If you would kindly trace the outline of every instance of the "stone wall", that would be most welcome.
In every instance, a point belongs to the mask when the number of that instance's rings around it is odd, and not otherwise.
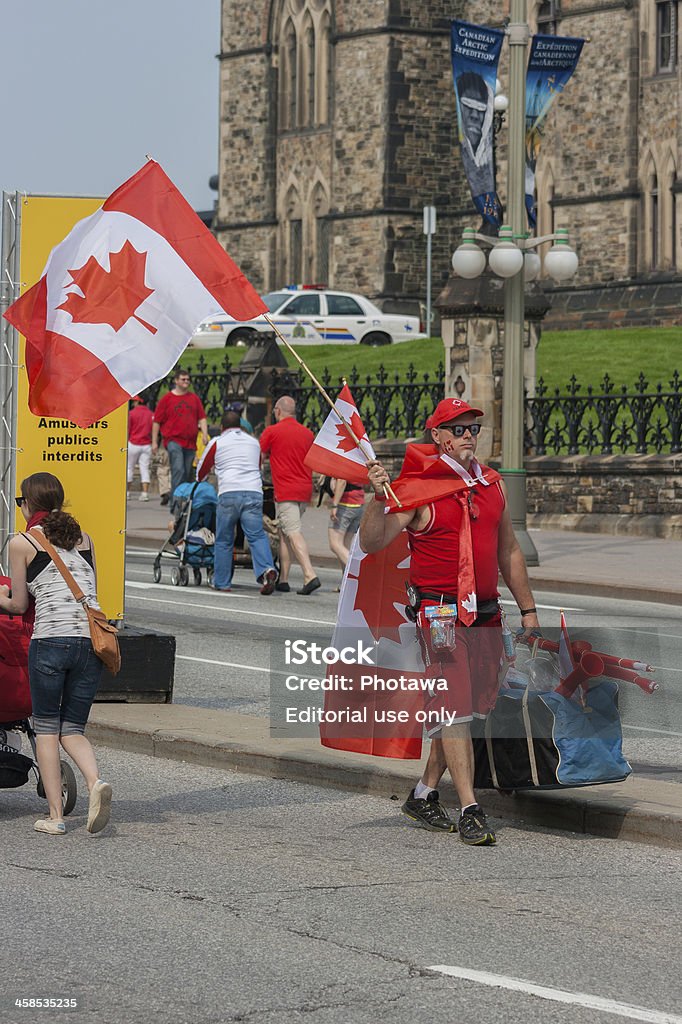
[[[367,292],[378,301],[425,298],[425,241],[422,231],[422,206],[435,204],[439,221],[433,248],[433,295],[445,284],[462,228],[478,222],[466,185],[458,151],[455,104],[449,55],[449,20],[454,17],[499,26],[508,12],[508,0],[418,0],[337,0],[332,4],[331,115],[326,135],[309,129],[277,130],[280,2],[268,0],[223,0],[220,129],[220,185],[216,234],[260,289],[282,286],[288,235],[283,209],[286,190],[293,180],[304,198],[321,178],[328,193],[331,226],[330,285]],[[556,313],[548,318],[549,327],[679,323],[682,287],[682,201],[675,182],[682,159],[682,120],[679,115],[682,58],[673,73],[657,73],[655,63],[655,0],[562,0],[558,34],[589,37],[577,70],[547,118],[538,167],[540,229],[567,227],[580,255],[580,270],[570,289],[555,289]],[[651,258],[650,185],[654,171],[658,185],[660,255],[654,266]],[[497,138],[498,191],[505,202],[507,129]],[[304,231],[304,268],[313,265],[314,230]],[[505,45],[498,74],[505,89],[508,85],[508,50]],[[529,21],[534,31],[538,1],[529,0]]]

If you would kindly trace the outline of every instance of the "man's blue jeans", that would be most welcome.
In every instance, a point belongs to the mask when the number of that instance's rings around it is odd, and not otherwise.
[[[174,512],[176,504],[173,495],[176,487],[181,483],[192,481],[194,476],[193,469],[193,463],[196,452],[195,448],[187,449],[173,441],[168,441],[166,447],[169,457],[171,477],[171,494],[170,511]]]
[[[218,496],[214,573],[214,585],[218,590],[230,587],[232,581],[234,540],[236,525],[240,522],[250,548],[254,573],[258,580],[269,569],[274,569],[272,552],[263,525],[263,497],[260,491],[231,491]]]

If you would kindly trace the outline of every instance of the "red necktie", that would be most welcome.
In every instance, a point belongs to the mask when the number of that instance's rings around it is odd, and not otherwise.
[[[470,491],[457,493],[456,498],[462,507],[462,513],[459,537],[458,596],[458,617],[465,626],[471,626],[477,617],[477,604],[470,516]]]

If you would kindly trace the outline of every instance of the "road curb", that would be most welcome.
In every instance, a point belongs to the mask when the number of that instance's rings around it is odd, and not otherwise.
[[[309,783],[392,798],[402,802],[419,771],[419,762],[384,762],[378,759],[363,758],[351,761],[352,756],[331,751],[309,742],[296,744],[274,743],[271,751],[245,740],[204,738],[192,727],[180,730],[138,727],[97,720],[100,705],[95,705],[87,734],[95,743],[126,751],[214,768],[235,770],[249,774]],[[678,796],[681,787],[673,783],[651,783],[632,779],[623,784],[563,792],[526,793],[508,796],[492,791],[485,792],[482,801],[490,815],[509,821],[607,838],[616,838],[682,849],[682,807],[666,805],[664,796]],[[446,805],[456,804],[454,790],[446,786],[443,791]]]

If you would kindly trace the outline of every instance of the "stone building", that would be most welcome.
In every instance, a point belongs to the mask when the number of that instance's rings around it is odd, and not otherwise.
[[[433,253],[434,296],[449,277],[451,255],[465,225],[478,222],[461,171],[449,50],[449,21],[453,17],[499,26],[508,12],[508,0],[270,0],[222,0],[219,200],[213,229],[258,289],[273,289],[291,281],[321,282],[366,293],[383,305],[425,297],[425,242],[422,230],[422,206],[435,204],[439,218]],[[550,114],[538,166],[539,231],[568,226],[581,258],[580,272],[569,288],[553,288],[549,324],[681,323],[682,274],[677,167],[681,154],[678,0],[528,0],[530,29],[588,38],[578,70]],[[498,182],[504,203],[505,129],[498,138]],[[506,47],[499,76],[506,85]]]

